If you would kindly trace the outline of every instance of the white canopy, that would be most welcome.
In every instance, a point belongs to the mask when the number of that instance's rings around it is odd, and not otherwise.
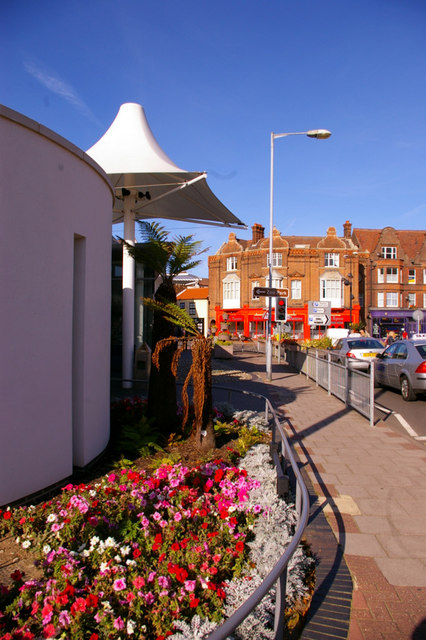
[[[124,221],[124,240],[131,245],[135,242],[135,220],[146,218],[164,218],[205,224],[246,228],[216,197],[207,185],[205,172],[187,172],[181,169],[170,159],[157,142],[149,126],[142,105],[127,102],[121,106],[115,119],[101,139],[86,152],[109,174],[114,188],[115,198],[113,213],[113,223]],[[134,306],[135,274],[134,261],[123,244],[123,387],[128,388],[132,387],[134,353]]]
[[[232,214],[216,197],[208,186],[205,172],[188,172],[181,169],[170,159],[157,142],[149,126],[142,106],[134,103],[126,103],[121,106],[115,119],[101,139],[86,152],[104,169],[109,176],[114,188],[116,196],[113,213],[113,223],[122,222],[124,214],[124,198],[131,195],[131,209],[136,219],[149,218],[165,218],[205,224],[245,228],[244,223]]]

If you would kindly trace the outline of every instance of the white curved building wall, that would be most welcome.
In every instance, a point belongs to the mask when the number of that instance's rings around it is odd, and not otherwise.
[[[81,150],[56,134],[22,115],[0,106],[0,212],[1,218],[0,253],[0,506],[14,501],[66,478],[76,466],[85,466],[105,448],[109,437],[110,300],[112,191],[108,179],[99,166]]]

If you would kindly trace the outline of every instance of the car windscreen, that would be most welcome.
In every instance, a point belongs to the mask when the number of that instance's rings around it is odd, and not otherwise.
[[[426,344],[422,344],[420,345],[416,345],[416,348],[420,355],[423,359],[426,359]]]
[[[383,345],[377,340],[372,339],[370,340],[354,340],[348,341],[348,345],[350,349],[383,349]]]

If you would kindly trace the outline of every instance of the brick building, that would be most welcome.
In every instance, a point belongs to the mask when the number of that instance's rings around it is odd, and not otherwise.
[[[350,223],[346,222],[343,227],[343,236],[339,237],[334,227],[329,227],[325,236],[282,236],[277,229],[273,229],[272,284],[273,288],[287,288],[289,292],[288,305],[288,324],[292,334],[298,338],[307,338],[325,331],[325,327],[310,328],[308,320],[308,303],[312,301],[329,301],[331,305],[331,327],[348,327],[351,322],[358,323],[360,310],[359,295],[359,246],[353,242]],[[269,238],[264,236],[264,226],[255,223],[252,228],[252,237],[248,240],[237,238],[233,231],[215,255],[209,256],[210,323],[214,319],[217,325],[227,319],[231,331],[238,331],[246,336],[263,335],[266,329],[266,311],[268,307],[268,299],[254,296],[254,287],[269,287]]]
[[[380,229],[353,229],[352,240],[359,250],[360,272],[360,294],[361,316],[366,322],[371,334],[383,338],[389,330],[393,329],[399,333],[404,330],[410,335],[419,328],[422,332],[426,332],[426,323],[424,319],[418,325],[412,314],[415,309],[421,309],[426,317],[426,231],[397,230],[391,227]]]

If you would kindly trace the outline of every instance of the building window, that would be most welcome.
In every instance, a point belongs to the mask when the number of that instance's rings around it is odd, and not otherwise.
[[[273,253],[272,256],[272,266],[275,267],[281,267],[282,265],[282,253]],[[270,260],[269,259],[269,254],[267,254],[267,266],[269,267]]]
[[[252,284],[252,299],[254,300],[258,300],[259,298],[259,296],[256,296],[254,293],[254,288],[260,286],[259,281],[252,281],[251,286]]]
[[[386,282],[389,283],[398,283],[398,269],[396,268],[386,268]]]
[[[343,307],[342,292],[342,280],[338,279],[322,278],[320,281],[320,300],[326,300],[330,301],[332,307]]]
[[[414,269],[409,269],[408,276],[408,284],[416,284],[416,270]]]
[[[386,295],[386,307],[398,307],[398,293],[396,292],[387,292]]]
[[[240,307],[240,279],[234,274],[229,274],[224,278],[222,282],[223,288],[223,307],[228,309],[232,308],[236,308]]]
[[[383,308],[384,306],[384,292],[378,292],[377,295],[377,306]]]
[[[272,288],[276,288],[278,289],[282,288],[282,283],[283,281],[281,277],[273,277],[272,280]]]
[[[423,284],[426,284],[426,269],[423,269]]]
[[[196,308],[195,303],[194,301],[190,301],[189,304],[189,315],[194,316],[196,315]]]
[[[180,309],[185,309],[185,302],[182,302],[182,300],[179,304]]]
[[[409,293],[407,297],[408,306],[411,307],[415,307],[416,305],[416,294],[414,293]]]
[[[395,247],[385,246],[381,248],[381,257],[385,259],[396,259],[397,257],[397,248]]]
[[[324,262],[325,267],[339,267],[339,254],[337,253],[325,253]]]
[[[386,267],[388,268],[379,268],[377,274],[377,283],[383,283],[385,282],[390,283],[398,283],[398,268]]]
[[[423,308],[426,308],[426,293],[423,293]]]
[[[302,284],[301,280],[292,280],[291,283],[291,298],[296,300],[297,299],[298,300],[302,298]]]
[[[237,257],[234,256],[232,257],[227,258],[227,271],[237,270]]]

